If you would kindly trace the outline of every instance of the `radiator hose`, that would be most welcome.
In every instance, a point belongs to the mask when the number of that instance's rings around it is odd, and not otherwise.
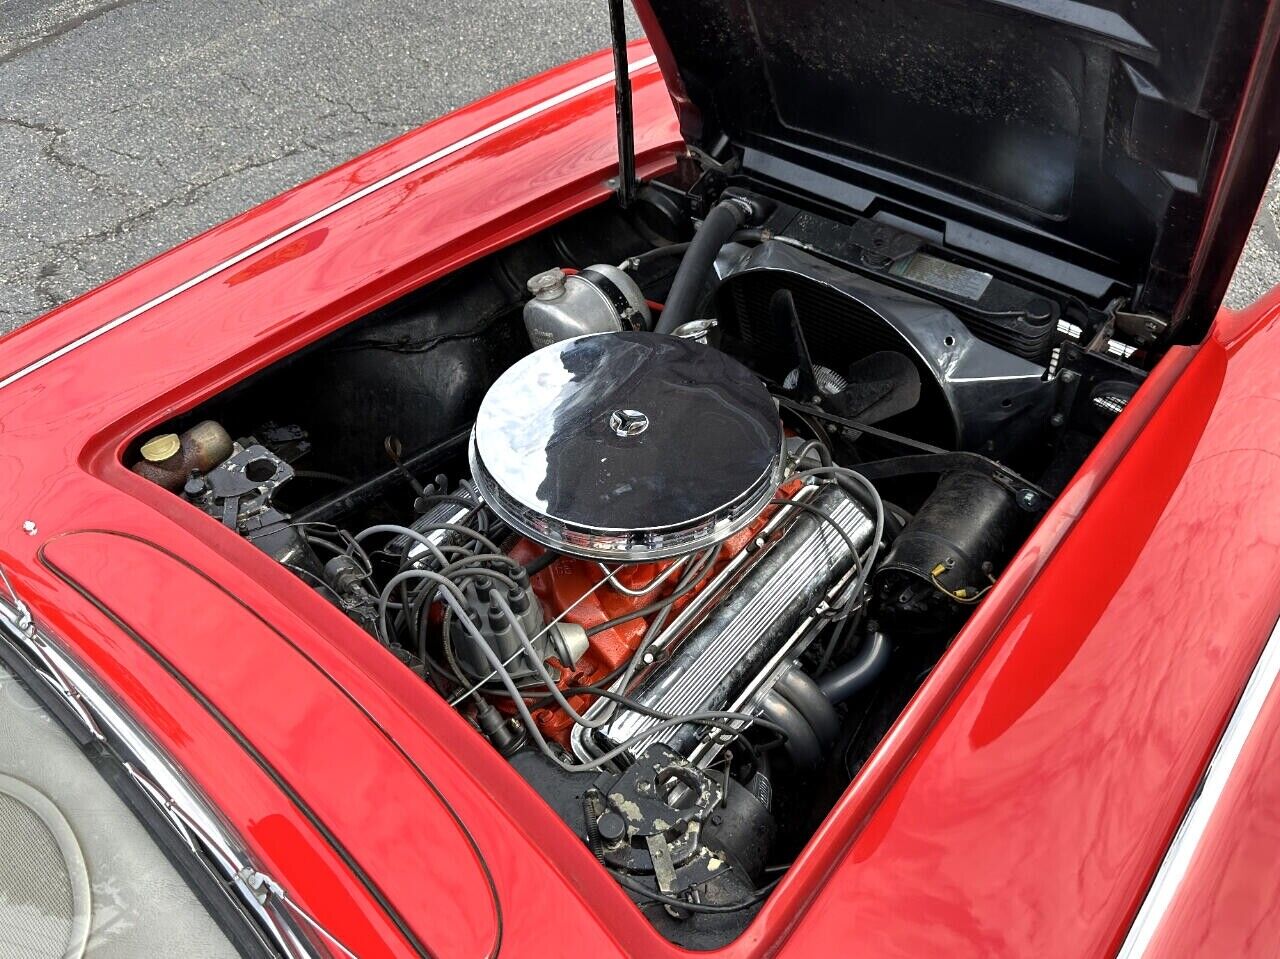
[[[843,702],[867,687],[880,675],[888,661],[890,653],[890,643],[885,634],[877,630],[869,635],[864,646],[855,657],[832,670],[818,680],[818,687],[833,705]]]
[[[719,201],[708,213],[681,260],[656,327],[656,332],[669,334],[686,322],[699,318],[695,314],[708,275],[720,250],[747,221],[755,216],[756,211],[752,203],[744,198],[734,197]]]

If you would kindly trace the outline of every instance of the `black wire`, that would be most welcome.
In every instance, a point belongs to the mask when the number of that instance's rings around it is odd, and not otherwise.
[[[353,482],[350,478],[342,476],[338,474],[325,471],[304,469],[295,469],[294,473],[294,477],[300,479],[323,480],[345,485],[349,485]]]
[[[685,241],[655,247],[628,258],[628,265],[634,265],[633,270],[656,260],[672,256],[682,256],[689,248],[691,241]],[[743,229],[735,232],[730,238],[730,242],[749,243],[758,243],[766,239],[766,234],[761,229]]]
[[[331,585],[309,570],[283,561],[281,565],[290,570],[306,577],[325,590],[341,605],[343,598],[335,591]]]
[[[630,658],[618,667],[589,685],[580,687],[574,687],[572,689],[589,690],[595,687],[607,687],[627,671]],[[554,705],[556,701],[552,695],[548,695],[528,705],[531,712]],[[578,694],[563,691],[565,695]],[[487,692],[493,687],[486,687]]]
[[[832,625],[832,631],[818,664],[815,669],[815,675],[820,676],[825,673],[837,650],[846,644],[848,636],[861,619],[861,609],[857,615],[848,617]]]
[[[650,899],[654,905],[660,904],[696,913],[710,913],[717,914],[737,912],[758,904],[764,900],[780,880],[776,880],[757,890],[747,899],[738,903],[718,904],[691,903],[650,889],[619,872],[611,873],[624,888]]]
[[[524,567],[527,574],[531,576],[547,568],[563,555],[553,550],[546,549],[541,555],[533,560]]]
[[[679,242],[653,248],[629,258],[636,268],[649,262],[671,256],[682,256],[690,246],[690,242]]]
[[[330,550],[336,555],[349,557],[350,554],[340,546],[320,536],[311,534],[304,532],[303,536],[306,541],[313,545],[323,546]]]

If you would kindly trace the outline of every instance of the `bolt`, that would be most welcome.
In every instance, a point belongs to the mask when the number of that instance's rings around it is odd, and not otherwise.
[[[1024,508],[1029,509],[1035,508],[1038,502],[1038,497],[1034,490],[1022,490],[1018,495],[1019,504]]]
[[[1147,320],[1144,325],[1147,330],[1151,332],[1156,332],[1159,328],[1159,324],[1154,320]]]
[[[1061,375],[1062,382],[1067,383],[1071,383],[1075,382],[1079,375],[1073,370],[1064,370]]]
[[[1065,422],[1065,417],[1061,412],[1052,414],[1050,421],[1051,425],[1055,427],[1061,427]]]
[[[626,835],[626,823],[622,816],[615,812],[609,811],[601,815],[596,823],[599,836],[607,845],[615,845],[623,840]]]
[[[37,531],[37,524],[32,520],[29,519],[23,522],[22,527],[23,531],[32,536],[36,535]]]

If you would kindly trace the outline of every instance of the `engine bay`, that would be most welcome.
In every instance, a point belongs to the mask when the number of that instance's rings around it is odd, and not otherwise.
[[[459,711],[532,785],[667,938],[690,948],[714,948],[740,935],[1038,521],[1143,381],[1146,356],[1115,333],[1123,289],[1092,297],[963,256],[889,218],[859,217],[684,170],[646,187],[632,210],[598,207],[408,295],[134,440],[128,465],[278,561]]]

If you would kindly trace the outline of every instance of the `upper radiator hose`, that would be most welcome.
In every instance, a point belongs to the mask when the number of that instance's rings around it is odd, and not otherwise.
[[[865,645],[853,659],[835,668],[818,681],[819,689],[833,705],[838,705],[869,686],[881,673],[887,664],[890,656],[890,643],[885,634],[874,630],[867,639]]]
[[[731,239],[734,233],[756,215],[756,207],[748,200],[741,197],[729,197],[716,204],[707,215],[694,237],[680,263],[655,330],[660,333],[670,334],[684,323],[699,318],[694,315],[707,277],[721,248]]]

